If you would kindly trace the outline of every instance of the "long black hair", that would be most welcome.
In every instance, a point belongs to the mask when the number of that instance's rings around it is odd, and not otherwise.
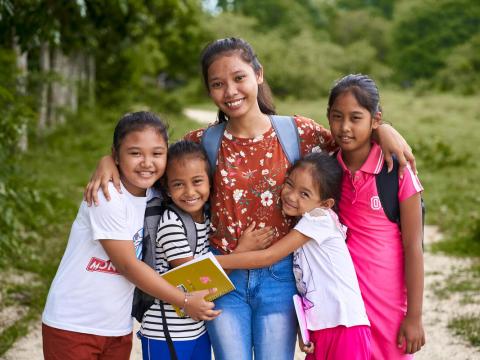
[[[201,53],[201,65],[203,78],[207,91],[209,91],[208,76],[208,70],[212,63],[222,55],[228,55],[236,53],[240,55],[241,59],[252,67],[255,73],[258,74],[263,68],[258,59],[251,45],[243,39],[232,37],[228,38],[218,39],[208,44]],[[270,88],[264,78],[263,83],[258,85],[258,90],[257,101],[261,112],[268,115],[276,115]],[[227,116],[223,111],[219,110],[218,113],[218,118],[219,122],[227,121]]]

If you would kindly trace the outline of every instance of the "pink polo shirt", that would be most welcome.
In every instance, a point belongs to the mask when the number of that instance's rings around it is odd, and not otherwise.
[[[337,158],[344,171],[341,199],[339,205],[341,222],[348,227],[347,236],[347,245],[353,260],[360,287],[372,328],[373,359],[405,359],[404,353],[396,348],[395,342],[398,329],[406,311],[406,292],[404,272],[404,255],[400,229],[397,224],[390,221],[384,213],[377,191],[375,175],[379,173],[384,163],[384,156],[379,146],[373,142],[368,158],[359,170],[354,175],[348,170],[339,151]],[[399,177],[399,189],[398,196],[400,202],[423,190],[418,178],[408,165],[402,180]]]

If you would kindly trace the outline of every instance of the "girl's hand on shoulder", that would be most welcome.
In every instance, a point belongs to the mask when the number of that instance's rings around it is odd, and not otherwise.
[[[119,193],[121,193],[120,180],[120,176],[116,165],[111,155],[108,155],[101,158],[90,180],[85,189],[84,194],[84,198],[90,207],[93,204],[98,205],[98,191],[100,187],[101,187],[106,199],[109,201],[110,199],[110,195],[108,189],[108,185],[111,180]]]
[[[219,316],[222,310],[214,310],[215,303],[207,301],[203,298],[209,294],[215,293],[217,289],[210,289],[208,290],[203,290],[191,292],[186,294],[186,302],[184,308],[185,313],[192,319],[196,321],[203,320],[212,320]]]
[[[416,167],[415,158],[413,154],[412,149],[400,133],[388,124],[381,124],[376,130],[377,138],[385,157],[386,163],[387,161],[389,172],[393,167],[392,154],[395,154],[399,162],[399,176],[402,177],[407,163],[409,163],[414,173],[416,173]]]
[[[400,327],[399,332],[397,338],[397,345],[400,349],[405,343],[405,353],[412,354],[420,350],[423,345],[425,345],[425,335],[421,318],[420,316],[416,317],[411,317],[407,314],[404,319]]]
[[[262,250],[268,248],[273,240],[274,236],[274,230],[270,227],[266,227],[255,230],[256,223],[252,222],[243,232],[241,236],[238,241],[237,247],[235,248],[235,252],[242,252],[256,250]]]

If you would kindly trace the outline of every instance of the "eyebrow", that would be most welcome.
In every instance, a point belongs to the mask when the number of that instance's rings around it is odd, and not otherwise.
[[[237,70],[235,71],[230,74],[235,75],[236,75],[240,73],[244,73],[247,71],[243,70]],[[220,79],[220,77],[217,76],[209,78],[209,82],[212,81]]]

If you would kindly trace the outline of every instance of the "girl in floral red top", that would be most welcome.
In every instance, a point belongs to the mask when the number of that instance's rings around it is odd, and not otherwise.
[[[214,41],[205,48],[201,56],[203,78],[210,97],[218,108],[218,122],[228,121],[221,142],[214,178],[211,201],[213,234],[211,240],[214,252],[225,253],[235,251],[237,240],[244,229],[254,222],[258,227],[271,226],[275,232],[275,239],[279,239],[288,233],[292,223],[282,214],[279,202],[279,195],[289,164],[273,129],[269,115],[275,114],[268,86],[263,76],[263,69],[251,46],[241,38],[227,38]],[[297,292],[292,269],[292,255],[267,268],[250,270],[235,270],[229,274],[236,290],[216,300],[216,308],[222,310],[222,315],[206,324],[216,359],[248,360],[253,358],[262,359],[291,360],[294,356],[296,332],[296,320],[291,296]],[[333,150],[330,132],[309,119],[297,115],[295,119],[300,137],[302,156],[318,146],[327,151]],[[406,157],[414,160],[410,149],[401,136],[390,126],[382,126],[377,136],[387,155],[394,151],[401,165],[406,165]],[[88,201],[96,200],[96,189],[102,184],[103,189],[111,177],[115,184],[117,176],[111,157],[102,158],[96,173],[87,187],[86,196]],[[186,138],[200,142],[203,129],[188,134]]]
[[[214,176],[214,186],[211,198],[213,233],[210,239],[212,246],[224,253],[228,253],[235,249],[237,241],[244,229],[254,221],[258,227],[271,226],[275,232],[275,238],[280,238],[289,231],[292,225],[290,219],[282,214],[279,199],[281,188],[285,178],[286,172],[290,165],[272,127],[265,132],[253,138],[243,138],[234,136],[227,125],[219,150],[217,166]],[[297,115],[295,119],[301,141],[301,154],[311,153],[312,148],[320,145],[328,150],[332,150],[330,132],[311,120]],[[197,142],[201,140],[203,129],[188,133],[186,137]]]

